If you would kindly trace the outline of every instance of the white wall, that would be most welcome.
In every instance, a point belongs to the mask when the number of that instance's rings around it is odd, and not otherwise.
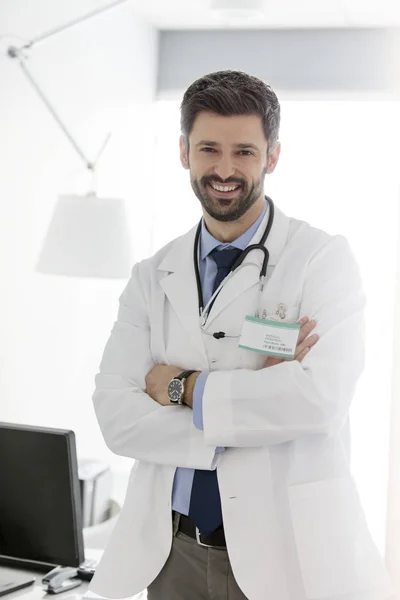
[[[3,0],[0,4],[0,239],[0,420],[75,429],[79,456],[106,458],[121,467],[121,461],[112,455],[105,446],[95,420],[91,402],[91,397],[102,351],[116,316],[119,295],[125,285],[125,281],[87,280],[41,275],[34,268],[50,216],[58,194],[68,191],[86,192],[90,181],[87,171],[23,75],[17,63],[4,55],[8,44],[21,45],[19,40],[1,38],[3,34],[17,34],[23,38],[30,38],[108,3],[103,0],[70,0],[66,3],[50,0]],[[122,196],[129,202],[136,260],[140,260],[150,252],[148,203],[152,164],[149,159],[153,142],[151,119],[156,80],[158,35],[155,29],[137,18],[130,6],[126,3],[39,44],[30,52],[29,67],[90,159],[95,156],[109,130],[113,135],[100,164],[98,195]]]

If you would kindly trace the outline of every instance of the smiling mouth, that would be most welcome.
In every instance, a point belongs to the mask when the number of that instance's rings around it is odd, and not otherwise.
[[[241,190],[242,186],[239,184],[235,184],[225,185],[213,183],[209,183],[207,184],[215,197],[229,199],[238,196]]]

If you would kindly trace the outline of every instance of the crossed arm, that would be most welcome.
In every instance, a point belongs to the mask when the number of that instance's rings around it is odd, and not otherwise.
[[[168,400],[167,387],[172,378],[181,373],[185,369],[177,367],[165,365],[154,365],[145,378],[146,384],[146,393],[162,406],[172,406],[175,405]],[[315,345],[319,336],[316,334],[310,337],[309,335],[316,325],[316,321],[310,321],[307,317],[303,317],[299,322],[301,326],[296,352],[293,360],[301,362],[311,348]],[[202,372],[196,371],[186,379],[185,386],[184,401],[187,406],[193,409],[194,393],[197,379]],[[279,359],[271,357],[267,357],[264,368],[272,367],[284,362],[284,359]]]
[[[216,446],[247,447],[282,443],[303,435],[330,434],[341,427],[345,419],[364,360],[363,335],[363,312],[365,302],[357,266],[345,239],[338,236],[331,239],[316,255],[308,267],[301,305],[302,312],[318,322],[319,342],[303,361],[285,361],[257,371],[244,369],[209,373],[203,399],[204,432],[194,427],[190,406],[170,406],[166,400],[166,385],[172,377],[182,371],[181,367],[153,366],[149,348],[149,325],[145,301],[141,293],[140,265],[134,266],[131,279],[121,297],[118,318],[105,349],[93,397],[96,414],[106,443],[114,453],[154,463],[201,469],[213,469]],[[194,376],[190,384],[193,390],[195,382]]]

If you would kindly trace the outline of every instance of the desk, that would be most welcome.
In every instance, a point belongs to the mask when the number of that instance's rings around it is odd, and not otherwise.
[[[13,578],[17,571],[22,576],[24,575],[37,577],[35,583],[31,586],[15,592],[3,596],[1,600],[14,600],[18,598],[22,600],[81,600],[85,594],[84,600],[99,600],[101,597],[91,592],[88,592],[89,582],[83,581],[80,587],[58,594],[46,594],[42,587],[41,580],[45,573],[43,572],[33,571],[0,566],[0,578]],[[144,591],[128,599],[131,600],[147,600],[147,592]]]
[[[81,600],[83,595],[88,592],[89,582],[82,582],[81,586],[71,590],[57,594],[47,594],[43,589],[41,581],[46,572],[35,571],[21,568],[16,569],[11,566],[0,566],[0,578],[5,579],[9,578],[13,579],[18,572],[22,576],[26,575],[36,577],[36,581],[33,585],[15,592],[3,596],[0,600],[14,600],[19,597],[23,600]],[[118,518],[118,511],[114,511],[115,516],[101,524],[83,530],[85,553],[85,558],[95,558],[99,560],[104,549],[107,545]],[[146,591],[134,596],[129,600],[144,600],[148,597]],[[91,592],[90,591],[85,598],[92,600],[102,598]]]
[[[55,599],[66,600],[69,598],[76,600],[81,600],[82,596],[87,592],[89,586],[89,582],[82,582],[81,586],[58,594],[46,594],[43,588],[41,581],[47,571],[35,571],[28,568],[26,569],[0,565],[0,579],[12,579],[19,575],[23,576],[36,577],[35,584],[4,596],[0,600],[14,600],[21,597],[21,600],[50,600]],[[84,543],[85,549],[85,558],[93,558],[100,560],[102,552],[107,544],[118,518],[118,513],[114,517],[96,526],[88,528],[83,530]],[[114,510],[114,513],[119,511],[119,504],[118,511]],[[51,567],[47,570],[50,571]]]
[[[41,581],[45,574],[44,572],[12,568],[8,566],[0,566],[0,579],[12,579],[20,574],[21,578],[25,575],[31,577],[36,577],[36,580],[34,584],[28,587],[6,595],[2,597],[2,600],[14,600],[17,598],[21,597],[21,600],[42,600],[44,599],[49,600],[58,598],[64,600],[72,597],[76,600],[81,600],[82,596],[88,591],[88,582],[82,582],[81,586],[69,591],[64,592],[56,595],[52,594],[46,594],[43,588]]]

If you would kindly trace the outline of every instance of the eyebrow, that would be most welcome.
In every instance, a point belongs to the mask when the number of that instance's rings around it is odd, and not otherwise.
[[[255,145],[251,143],[238,143],[240,144],[235,144],[235,147],[243,149],[251,148],[259,152],[259,148]],[[200,142],[196,144],[196,147],[203,146],[201,145],[214,147],[219,145],[217,142],[208,140],[201,140]]]

